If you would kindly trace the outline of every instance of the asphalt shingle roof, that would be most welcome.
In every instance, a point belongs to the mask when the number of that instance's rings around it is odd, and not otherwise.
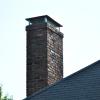
[[[26,98],[25,100],[100,100],[100,60],[90,65],[75,73],[65,78],[60,81],[49,87],[43,88],[45,89],[41,90]]]

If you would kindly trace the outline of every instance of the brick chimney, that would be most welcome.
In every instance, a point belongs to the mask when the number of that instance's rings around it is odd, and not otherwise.
[[[29,96],[39,90],[45,87],[55,83],[63,78],[63,33],[60,32],[60,27],[62,27],[62,25],[57,22],[47,15],[43,15],[45,16],[41,16],[29,18],[25,19],[29,22],[29,25],[26,26],[27,38],[27,72],[26,70],[27,84],[26,90],[27,92],[27,96]]]

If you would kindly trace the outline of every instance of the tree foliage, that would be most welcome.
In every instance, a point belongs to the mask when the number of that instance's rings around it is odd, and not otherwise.
[[[8,95],[3,96],[2,87],[0,87],[0,100],[13,100],[13,99],[8,97]]]

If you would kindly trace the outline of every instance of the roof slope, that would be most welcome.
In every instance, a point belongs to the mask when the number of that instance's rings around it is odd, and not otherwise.
[[[63,79],[57,83],[40,91],[25,99],[26,100],[100,100],[100,60],[96,62],[75,73]]]

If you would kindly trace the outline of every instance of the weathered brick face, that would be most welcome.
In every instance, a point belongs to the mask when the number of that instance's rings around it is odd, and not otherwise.
[[[46,86],[47,86],[47,41],[46,43],[47,39],[47,35],[46,26],[44,25],[43,24],[41,28],[41,25],[39,28],[39,26],[37,27],[33,25],[28,26],[26,27],[27,33],[27,96],[31,95],[34,91],[35,92],[40,89]]]
[[[32,25],[28,25],[26,28],[27,34],[27,91],[27,96],[29,96],[35,92],[39,90],[56,82],[63,78],[63,39],[63,34],[59,31],[56,30],[55,27],[48,26],[48,24],[46,23],[38,23],[40,24],[33,23]]]
[[[47,33],[47,53],[48,63],[47,61],[48,67],[48,84],[50,85],[56,82],[57,81],[58,81],[63,78],[63,44],[62,46],[63,42],[62,37],[59,35],[54,31],[48,28]]]

